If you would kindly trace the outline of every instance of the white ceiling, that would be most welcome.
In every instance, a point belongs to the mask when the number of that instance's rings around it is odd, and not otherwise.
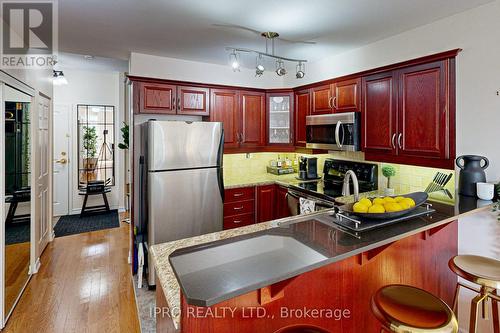
[[[228,59],[224,46],[243,47],[264,50],[264,39],[251,32],[238,29],[217,27],[213,24],[225,24],[245,26],[260,31],[277,31],[286,39],[316,41],[317,45],[277,42],[277,53],[283,56],[308,59],[312,61],[370,43],[492,1],[486,0],[253,0],[60,0],[59,5],[59,43],[60,51],[122,59],[129,59],[130,51],[203,62],[226,64]],[[245,66],[254,67],[254,58],[242,60]]]

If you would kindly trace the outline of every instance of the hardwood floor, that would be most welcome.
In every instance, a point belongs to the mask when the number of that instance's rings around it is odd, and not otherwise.
[[[129,243],[129,225],[122,223],[119,228],[110,229],[57,238],[48,245],[41,258],[41,267],[38,273],[33,276],[7,324],[3,332],[66,332],[125,332],[129,333],[140,332],[140,328],[133,287],[130,267],[127,262]]]
[[[20,291],[24,286],[29,278],[28,274],[29,270],[30,254],[30,242],[24,242],[5,246],[5,306],[6,312],[10,311],[18,296]]]

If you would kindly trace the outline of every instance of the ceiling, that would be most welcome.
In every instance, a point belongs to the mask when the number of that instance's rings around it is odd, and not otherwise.
[[[122,59],[128,59],[131,52],[136,52],[210,63],[228,64],[228,56],[223,47],[229,46],[251,48],[264,51],[265,43],[263,38],[254,33],[242,29],[217,27],[213,24],[236,25],[244,26],[260,31],[277,31],[286,39],[314,41],[315,45],[296,43],[276,42],[277,54],[288,57],[303,58],[313,61],[370,43],[492,1],[488,0],[289,0],[108,0],[61,0],[59,4],[59,47],[60,51]],[[254,67],[255,59],[243,59],[243,66]]]

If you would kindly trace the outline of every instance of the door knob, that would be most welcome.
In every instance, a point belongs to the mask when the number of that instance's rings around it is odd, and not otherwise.
[[[60,158],[62,159],[56,160],[56,163],[63,164],[69,163],[67,162],[69,161],[65,158]]]

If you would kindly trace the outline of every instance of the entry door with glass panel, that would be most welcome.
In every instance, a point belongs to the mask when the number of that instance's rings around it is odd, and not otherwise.
[[[286,93],[282,93],[278,94],[267,94],[268,106],[268,143],[273,144],[290,145],[292,142],[291,129],[291,111],[293,108],[293,103],[292,94]]]

